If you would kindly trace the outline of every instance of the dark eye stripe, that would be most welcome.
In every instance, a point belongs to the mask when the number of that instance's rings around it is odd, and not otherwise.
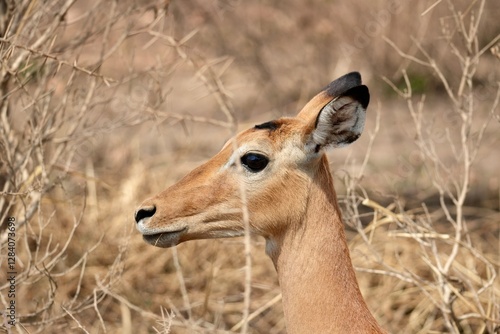
[[[247,153],[241,157],[241,164],[250,171],[255,173],[258,172],[262,171],[267,165],[269,161],[269,159],[265,156],[261,154],[255,153]]]

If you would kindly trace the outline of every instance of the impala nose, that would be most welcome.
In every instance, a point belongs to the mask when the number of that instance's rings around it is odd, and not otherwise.
[[[135,212],[135,220],[138,224],[142,219],[152,217],[155,213],[156,212],[156,208],[155,206],[152,206],[148,207],[143,207],[139,209]]]

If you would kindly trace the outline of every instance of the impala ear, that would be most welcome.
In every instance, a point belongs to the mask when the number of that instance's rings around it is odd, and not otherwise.
[[[340,147],[348,145],[359,138],[364,128],[366,112],[370,97],[368,88],[362,84],[349,89],[331,100],[320,110],[316,117],[314,127],[308,127],[313,130],[307,135],[306,142],[306,147],[309,147],[317,153],[323,148],[328,146],[335,147]]]

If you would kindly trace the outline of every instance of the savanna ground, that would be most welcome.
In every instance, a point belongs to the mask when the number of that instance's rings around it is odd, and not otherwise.
[[[392,333],[498,333],[500,329],[500,186],[500,109],[500,5],[497,0],[361,1],[262,1],[220,0],[155,1],[5,0],[0,1],[0,155],[0,300],[2,311],[1,331],[9,333],[81,332],[86,333],[285,333],[277,276],[270,260],[264,254],[264,239],[252,238],[250,245],[239,239],[197,241],[179,245],[176,249],[158,249],[145,244],[134,226],[133,213],[140,201],[162,190],[217,152],[235,130],[296,112],[328,82],[352,70],[359,70],[372,95],[365,132],[355,144],[329,153],[355,267],[364,297],[381,325]],[[245,258],[245,245],[251,248],[251,264]],[[244,282],[250,272],[250,285]]]

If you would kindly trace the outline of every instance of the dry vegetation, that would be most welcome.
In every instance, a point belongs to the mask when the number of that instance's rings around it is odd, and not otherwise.
[[[500,329],[500,191],[499,158],[500,39],[499,6],[496,0],[456,1],[353,1],[340,3],[288,1],[248,2],[237,0],[140,1],[4,0],[0,2],[0,192],[0,303],[5,310],[10,303],[8,278],[8,217],[16,218],[16,326],[9,325],[9,311],[2,311],[1,333],[73,332],[96,333],[284,333],[280,294],[272,262],[264,255],[262,239],[252,239],[251,267],[245,259],[245,243],[240,239],[190,242],[173,249],[158,249],[145,244],[134,228],[133,211],[140,201],[179,179],[183,174],[215,153],[236,128],[294,113],[325,84],[347,71],[360,70],[373,95],[365,135],[353,146],[330,154],[354,261],[364,296],[382,326],[392,333],[498,333]],[[251,285],[244,282],[247,274],[251,272]]]

